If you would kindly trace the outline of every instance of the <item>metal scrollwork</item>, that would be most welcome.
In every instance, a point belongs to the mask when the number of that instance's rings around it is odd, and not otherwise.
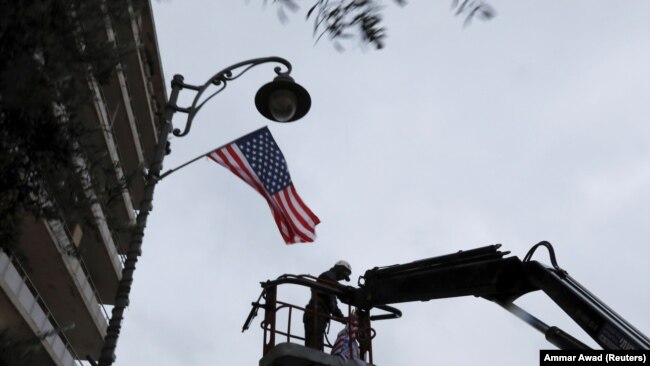
[[[274,68],[274,72],[279,76],[289,76],[293,67],[286,59],[279,57],[267,57],[243,61],[232,65],[218,72],[202,85],[198,86],[192,85],[179,81],[175,84],[172,84],[172,88],[183,88],[195,90],[197,93],[191,106],[187,108],[181,108],[174,104],[167,106],[175,111],[187,113],[188,117],[185,128],[182,132],[177,128],[173,130],[173,134],[179,138],[188,134],[192,124],[195,115],[203,106],[207,102],[226,88],[228,82],[238,78],[252,68],[261,64],[270,63],[278,63],[284,65],[287,71],[283,71],[279,65]],[[217,90],[201,101],[202,95],[211,85],[218,86]]]

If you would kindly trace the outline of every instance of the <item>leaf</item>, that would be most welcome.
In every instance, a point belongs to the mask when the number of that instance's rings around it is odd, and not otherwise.
[[[281,6],[277,11],[277,15],[279,19],[282,24],[287,24],[289,19],[288,18],[283,8]]]
[[[286,6],[290,10],[294,12],[297,12],[299,9],[300,8],[298,4],[296,4],[294,0],[281,0],[284,6]]]
[[[479,12],[479,16],[480,18],[485,20],[489,20],[495,17],[496,16],[496,12],[493,8],[486,4],[485,4],[481,7],[481,11]]]
[[[309,18],[314,10],[316,9],[319,3],[317,3],[309,9],[306,16],[306,19],[310,19]]]
[[[455,15],[458,15],[462,13],[467,5],[469,1],[470,0],[464,0],[458,7],[458,8]]]

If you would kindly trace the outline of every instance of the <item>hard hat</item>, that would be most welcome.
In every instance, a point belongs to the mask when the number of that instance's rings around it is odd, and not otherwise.
[[[351,274],[352,272],[351,265],[346,261],[344,260],[338,260],[340,261],[336,262],[335,266],[340,266],[345,267]]]

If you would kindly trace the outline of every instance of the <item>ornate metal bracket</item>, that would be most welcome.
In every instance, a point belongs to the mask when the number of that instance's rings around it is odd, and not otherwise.
[[[293,67],[286,59],[279,57],[264,57],[243,61],[232,65],[218,72],[202,85],[198,86],[184,83],[182,75],[175,75],[172,84],[172,90],[189,89],[197,92],[192,104],[190,107],[184,108],[177,106],[175,101],[168,103],[167,107],[174,111],[186,113],[188,116],[185,128],[182,132],[177,128],[173,130],[173,134],[178,137],[182,137],[188,134],[192,124],[195,115],[202,107],[207,102],[226,88],[228,82],[238,78],[252,68],[261,64],[268,63],[278,63],[283,65],[287,71],[283,71],[279,65],[274,68],[275,73],[279,76],[289,76]],[[219,88],[206,98],[200,99],[204,93],[212,84]]]

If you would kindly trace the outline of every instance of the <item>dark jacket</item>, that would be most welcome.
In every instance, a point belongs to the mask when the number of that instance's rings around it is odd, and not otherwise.
[[[314,305],[316,304],[317,311],[320,313],[330,314],[339,317],[344,317],[337,305],[337,300],[335,294],[329,294],[316,290],[312,289],[312,295],[310,300],[306,307],[307,310],[315,310]],[[337,283],[337,276],[334,268],[322,273],[318,278],[318,282],[321,282],[329,284]],[[305,318],[314,315],[307,311],[305,313]]]

